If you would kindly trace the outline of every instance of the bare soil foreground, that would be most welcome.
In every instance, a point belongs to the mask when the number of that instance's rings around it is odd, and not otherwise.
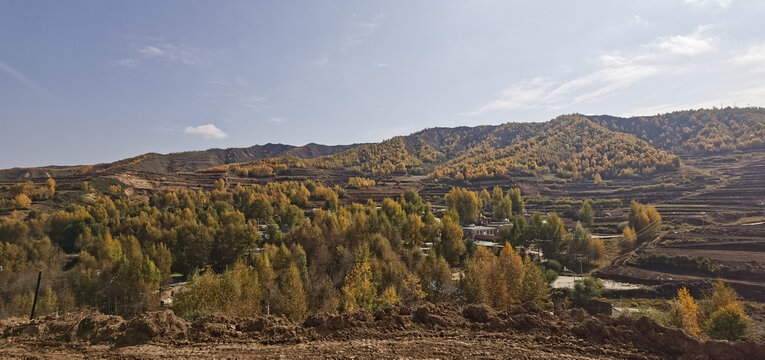
[[[749,340],[734,342],[700,340],[677,330],[665,328],[648,319],[612,318],[604,316],[592,317],[579,309],[563,311],[555,314],[544,311],[529,303],[499,313],[482,306],[469,306],[462,309],[445,305],[424,305],[416,308],[394,307],[372,315],[364,311],[335,315],[314,315],[301,324],[271,316],[248,318],[209,316],[190,323],[178,318],[170,311],[151,312],[130,320],[98,313],[70,314],[58,318],[48,317],[33,320],[11,319],[0,322],[0,359],[73,359],[96,358],[135,359],[186,359],[209,358],[219,359],[266,358],[466,358],[571,359],[765,359],[765,343]]]

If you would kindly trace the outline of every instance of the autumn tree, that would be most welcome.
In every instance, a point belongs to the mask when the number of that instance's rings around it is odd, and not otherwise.
[[[22,193],[17,195],[13,198],[13,203],[15,208],[20,209],[27,209],[31,206],[32,202],[30,198],[25,194]]]
[[[669,323],[691,334],[696,335],[700,333],[699,323],[697,317],[697,309],[698,305],[690,294],[686,287],[684,287],[678,290],[677,296],[673,302],[669,315]]]
[[[525,270],[523,262],[519,255],[510,244],[506,242],[498,257],[498,265],[502,270],[508,289],[509,303],[519,303],[523,287],[524,274]]]
[[[343,306],[346,311],[351,311],[357,309],[365,309],[373,313],[376,304],[377,290],[370,264],[370,255],[368,247],[364,246],[360,250],[356,258],[356,262],[346,276],[342,290],[344,297]]]
[[[448,209],[456,211],[459,216],[459,222],[463,224],[477,223],[481,204],[478,194],[472,191],[459,187],[455,187],[450,190],[445,197]]]
[[[300,274],[296,266],[292,263],[286,271],[285,275],[281,277],[281,296],[277,304],[277,312],[282,314],[294,321],[302,321],[305,317],[307,313],[307,307],[306,298]]]

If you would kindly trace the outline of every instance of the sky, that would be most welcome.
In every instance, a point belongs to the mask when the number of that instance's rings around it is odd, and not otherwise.
[[[765,106],[765,0],[514,1],[502,0],[300,1],[82,1],[0,0],[0,168],[109,162],[148,152],[162,153],[274,143],[301,145],[312,142],[330,145],[377,141],[430,128],[548,120],[562,114],[650,115],[683,109],[734,106]]]

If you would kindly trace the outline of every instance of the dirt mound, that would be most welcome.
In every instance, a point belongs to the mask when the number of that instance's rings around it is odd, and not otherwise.
[[[64,336],[68,336],[68,341],[77,340],[86,341],[94,343],[103,342],[109,342],[117,340],[121,332],[124,321],[121,317],[111,315],[107,315],[99,313],[92,313],[78,320],[74,325],[72,332],[64,332]],[[52,323],[61,322],[62,327],[66,327],[69,322],[66,317],[61,321],[55,321]]]
[[[666,328],[647,318],[641,318],[637,320],[623,317],[619,318],[612,318],[601,315],[589,318],[571,328],[571,332],[575,335],[590,342],[601,344],[607,343],[637,347],[668,358],[711,359],[731,360],[736,359],[765,359],[765,344],[751,341],[728,342],[726,341],[702,340],[675,329]]]
[[[267,316],[248,318],[214,315],[202,318],[191,324],[177,317],[170,311],[150,312],[128,321],[116,316],[93,313],[70,314],[60,317],[43,317],[34,320],[12,319],[0,322],[0,350],[6,343],[31,348],[62,348],[77,344],[81,349],[97,343],[120,345],[164,344],[169,351],[196,344],[243,344],[238,346],[272,345],[286,348],[297,343],[307,343],[307,347],[355,343],[362,347],[369,343],[390,344],[391,357],[411,356],[395,352],[397,342],[408,341],[413,350],[424,349],[429,357],[458,357],[458,353],[447,352],[437,353],[427,352],[433,344],[445,341],[466,356],[492,357],[470,345],[511,344],[502,355],[544,348],[548,357],[554,357],[558,354],[577,354],[576,358],[682,358],[705,359],[765,359],[765,344],[747,340],[735,342],[704,340],[689,335],[679,330],[664,327],[649,319],[613,318],[603,315],[591,316],[581,309],[562,310],[554,314],[528,302],[499,312],[482,305],[472,305],[461,308],[446,304],[424,304],[411,309],[405,306],[392,306],[377,312],[374,316],[364,310],[340,314],[319,314],[310,316],[301,325],[281,317]],[[355,353],[352,347],[345,350]]]
[[[138,317],[130,320],[123,324],[122,329],[122,333],[118,341],[125,343],[141,343],[149,341],[160,341],[165,342],[175,340],[185,339],[188,335],[190,326],[186,321],[176,316],[172,310],[161,311],[145,313]]]
[[[462,313],[463,317],[472,322],[484,323],[488,323],[491,319],[495,317],[495,313],[492,309],[485,305],[472,305],[472,304],[463,309]]]
[[[191,325],[190,337],[192,341],[199,342],[255,341],[265,344],[274,344],[295,343],[303,341],[311,333],[308,329],[282,317],[268,316],[263,316],[255,318],[244,318],[229,316],[211,315],[199,319]]]
[[[412,320],[417,323],[434,326],[443,327],[451,327],[464,326],[466,322],[462,315],[455,306],[448,304],[432,304],[428,303],[417,307],[412,313]]]

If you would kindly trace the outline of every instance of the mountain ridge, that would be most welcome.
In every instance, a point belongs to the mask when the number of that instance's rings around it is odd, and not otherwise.
[[[330,146],[311,143],[301,146],[272,143],[241,148],[212,149],[164,154],[148,153],[110,163],[69,167],[55,166],[0,170],[0,179],[44,178],[48,176],[126,171],[165,174],[206,170],[229,171],[233,168],[248,177],[247,167],[259,167],[259,171],[253,173],[272,175],[295,164],[292,160],[263,173],[262,167],[273,167],[285,156],[291,156],[310,166],[327,169],[346,169],[361,174],[385,176],[396,172],[427,175],[434,179],[445,178],[469,179],[500,176],[513,169],[548,173],[567,178],[648,175],[658,171],[671,170],[679,165],[677,154],[687,152],[719,153],[740,150],[765,148],[765,107],[686,110],[650,116],[626,117],[572,114],[559,116],[546,122],[520,123],[510,122],[497,125],[489,125],[427,128],[407,135],[397,136],[380,142]]]

